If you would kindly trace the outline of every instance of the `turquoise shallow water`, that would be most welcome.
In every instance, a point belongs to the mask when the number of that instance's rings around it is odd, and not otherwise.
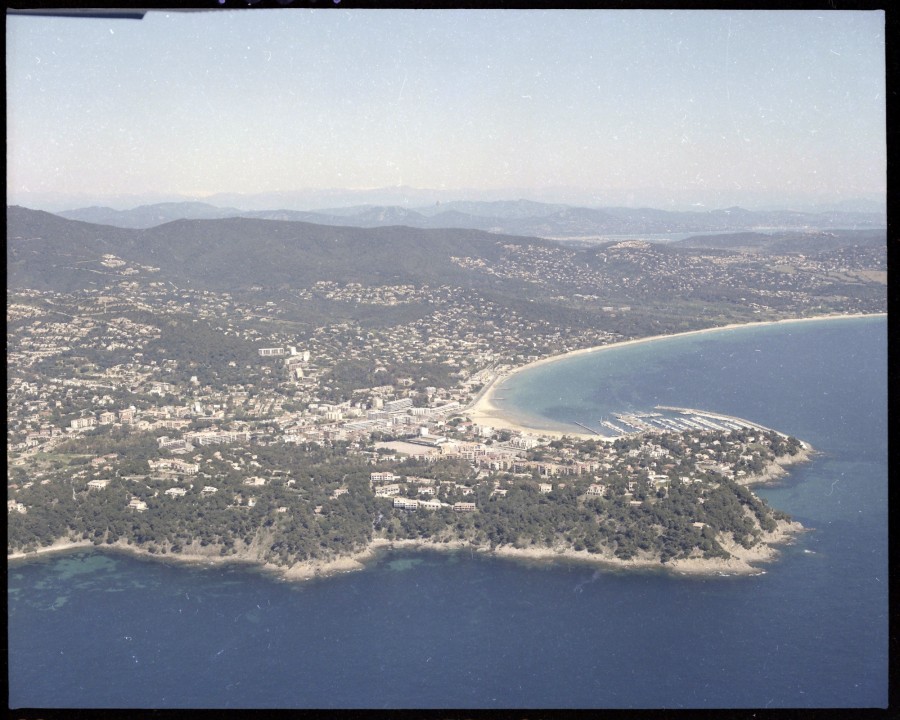
[[[760,492],[811,528],[760,576],[695,578],[598,569],[578,564],[533,564],[460,554],[392,552],[362,571],[301,584],[284,583],[248,568],[187,568],[115,554],[79,552],[10,565],[8,585],[10,707],[181,707],[352,708],[499,707],[534,708],[875,707],[887,704],[887,496],[886,321],[878,318],[757,327],[657,342],[555,363],[518,376],[504,389],[507,400],[562,422],[662,404],[690,406],[744,417],[808,439],[821,453],[813,463],[795,469],[783,484]]]

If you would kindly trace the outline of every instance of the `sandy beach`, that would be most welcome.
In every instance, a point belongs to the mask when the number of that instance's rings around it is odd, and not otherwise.
[[[542,561],[564,558],[623,568],[654,568],[689,574],[744,574],[761,572],[754,564],[771,560],[778,555],[775,546],[789,541],[793,535],[805,529],[798,523],[779,522],[777,531],[765,535],[758,546],[749,550],[724,539],[719,542],[733,556],[728,559],[690,558],[663,563],[652,557],[637,557],[628,560],[566,548],[516,548],[508,545],[494,548],[472,546],[462,540],[391,540],[377,537],[359,552],[326,559],[299,562],[287,567],[263,561],[262,538],[233,555],[220,555],[220,546],[201,547],[198,542],[184,547],[181,553],[150,553],[147,549],[120,541],[110,545],[102,544],[96,549],[120,551],[160,560],[203,565],[250,564],[271,571],[288,580],[300,580],[359,570],[382,549],[423,548],[438,550],[457,550],[469,548],[474,552],[489,553],[497,556]],[[547,358],[516,368],[497,378],[467,414],[476,423],[541,435],[612,439],[598,435],[525,426],[501,412],[491,401],[498,382],[526,369],[580,355],[663,339],[759,325],[768,325],[848,318],[879,317],[885,314],[856,314],[852,315],[832,315],[745,324],[736,324],[675,334],[654,336],[583,349]],[[94,547],[91,540],[60,539],[49,545],[27,553],[19,551],[7,554],[8,561],[32,558],[40,555]],[[749,480],[747,484],[771,482],[786,474],[782,466],[807,460],[815,451],[805,444],[798,456],[777,458],[764,473]]]
[[[598,434],[565,430],[556,427],[529,425],[523,419],[497,407],[492,401],[499,385],[509,378],[523,371],[582,355],[589,354],[676,337],[684,337],[741,328],[828,320],[886,316],[885,312],[878,314],[840,314],[747,323],[738,323],[679,333],[652,336],[576,350],[558,355],[547,357],[513,369],[494,379],[488,388],[479,399],[466,413],[474,423],[491,427],[550,437],[567,437],[612,441],[614,438]]]

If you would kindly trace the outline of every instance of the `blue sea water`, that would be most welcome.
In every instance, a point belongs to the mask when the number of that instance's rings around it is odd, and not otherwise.
[[[880,317],[752,327],[658,341],[569,359],[521,373],[503,385],[507,406],[562,423],[578,420],[591,425],[614,411],[651,409],[656,404],[686,406],[744,417],[810,441],[821,454],[762,495],[810,528],[759,576],[691,578],[650,571],[622,571],[570,563],[522,563],[468,553],[391,552],[359,572],[292,585],[246,567],[190,568],[117,554],[81,551],[9,565],[9,707],[433,708],[438,707],[538,708],[879,707],[886,706],[888,642],[886,320]]]

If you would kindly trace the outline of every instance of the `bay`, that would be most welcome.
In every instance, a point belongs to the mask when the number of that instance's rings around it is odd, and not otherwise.
[[[691,578],[650,571],[620,571],[573,563],[531,563],[490,558],[467,552],[387,552],[360,572],[293,584],[245,567],[187,567],[105,552],[79,551],[9,564],[9,707],[230,708],[539,708],[884,707],[887,702],[887,407],[886,320],[882,317],[757,326],[668,339],[567,359],[518,374],[503,384],[505,408],[566,425],[575,420],[591,424],[615,411],[650,410],[656,404],[686,406],[742,417],[803,438],[821,451],[812,463],[795,469],[782,484],[758,492],[810,528],[759,576]]]

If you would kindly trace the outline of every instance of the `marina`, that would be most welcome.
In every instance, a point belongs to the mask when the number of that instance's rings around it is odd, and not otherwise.
[[[768,431],[768,428],[741,418],[702,410],[658,405],[653,412],[632,411],[612,414],[619,424],[614,423],[604,418],[599,421],[600,425],[616,433],[611,439],[634,436],[649,432],[665,432],[708,431],[727,432],[741,430],[757,430]],[[579,421],[572,420],[573,424],[597,436],[606,437],[596,429]]]
[[[661,410],[678,413],[689,417],[692,421],[713,429],[727,429],[731,430],[750,429],[767,431],[771,429],[763,426],[746,420],[741,418],[688,408],[683,408],[667,406],[656,406],[656,410]]]
[[[601,420],[601,425],[610,429],[617,433],[622,434],[627,434],[627,431],[606,420]]]

